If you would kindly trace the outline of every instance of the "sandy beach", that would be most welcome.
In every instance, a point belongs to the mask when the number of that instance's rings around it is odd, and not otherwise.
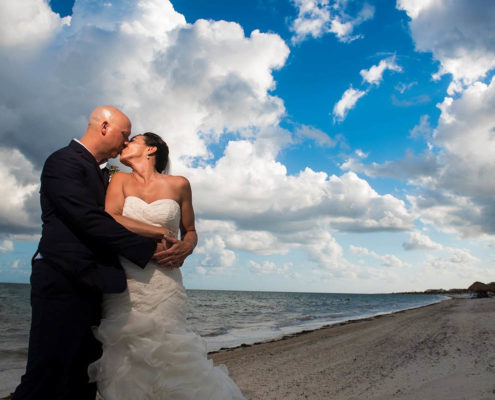
[[[417,400],[495,400],[495,298],[485,299],[464,299],[456,298],[433,305],[324,328],[274,341],[217,353],[209,355],[216,364],[225,364],[247,398],[251,400],[290,399],[316,399],[349,400],[353,399],[380,400],[392,399]]]

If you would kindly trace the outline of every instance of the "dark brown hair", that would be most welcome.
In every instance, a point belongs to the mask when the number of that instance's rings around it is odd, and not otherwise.
[[[148,146],[153,146],[157,148],[157,150],[149,155],[155,157],[155,168],[158,172],[162,173],[167,166],[168,162],[169,150],[168,146],[164,140],[158,135],[151,132],[147,132],[140,135],[144,137],[145,144]]]

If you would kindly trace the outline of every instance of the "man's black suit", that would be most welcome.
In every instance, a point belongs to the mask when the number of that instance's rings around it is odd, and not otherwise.
[[[156,247],[155,241],[131,233],[104,211],[104,202],[107,183],[95,159],[87,149],[74,140],[68,146],[55,152],[46,160],[41,176],[41,188],[40,193],[43,227],[38,250],[42,257],[34,257],[31,282],[32,321],[26,372],[14,395],[14,400],[35,399],[62,399],[70,400],[95,398],[95,384],[88,384],[87,365],[101,356],[101,347],[93,337],[91,327],[99,323],[101,294],[120,292],[126,289],[126,278],[117,256],[122,255],[141,267],[146,266]]]

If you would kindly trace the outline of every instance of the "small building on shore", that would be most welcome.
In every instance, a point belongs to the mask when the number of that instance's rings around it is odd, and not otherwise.
[[[488,292],[492,291],[491,287],[481,282],[477,281],[472,284],[472,285],[468,287],[468,291],[474,294],[473,298],[474,297],[479,298],[484,298],[489,297]]]

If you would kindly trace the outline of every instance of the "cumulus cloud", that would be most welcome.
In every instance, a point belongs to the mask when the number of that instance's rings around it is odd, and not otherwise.
[[[43,0],[20,0],[16,1],[8,1],[2,2],[0,17],[0,47],[4,47],[16,52],[21,52],[26,49],[31,50],[43,45],[56,34],[61,30],[63,26],[70,23],[70,17],[62,18],[51,10],[47,2]]]
[[[440,244],[435,242],[428,236],[418,231],[409,232],[409,236],[407,241],[403,243],[403,248],[406,250],[438,250],[444,247]]]
[[[196,200],[196,207],[200,215],[206,219],[235,221],[238,227],[244,230],[260,230],[280,234],[313,229],[315,222],[326,223],[339,230],[348,231],[403,230],[411,227],[412,217],[405,206],[404,202],[390,195],[379,195],[367,182],[351,172],[340,176],[329,176],[323,172],[316,172],[308,167],[296,175],[289,175],[285,166],[274,159],[273,154],[266,151],[266,147],[254,142],[238,140],[229,143],[223,156],[214,164],[187,170],[187,174],[195,191],[202,194]]]
[[[12,240],[3,240],[0,244],[0,253],[3,253],[10,252],[14,250],[14,244]]]
[[[289,270],[293,263],[288,263],[278,267],[275,263],[269,261],[265,261],[261,264],[251,260],[248,264],[249,264],[249,269],[253,272],[257,274],[287,274]]]
[[[380,195],[373,190],[366,181],[351,172],[338,177],[306,168],[297,175],[289,175],[284,165],[276,161],[271,153],[257,142],[237,140],[229,143],[223,156],[213,164],[188,169],[185,174],[190,180],[195,196],[195,208],[199,216],[198,229],[204,237],[221,236],[220,248],[225,244],[228,249],[246,251],[262,255],[285,254],[294,249],[301,249],[313,261],[323,269],[340,276],[356,273],[345,260],[340,246],[329,232],[330,228],[347,232],[392,231],[408,230],[411,226],[413,218],[402,201],[390,195]]]
[[[458,279],[466,282],[465,287],[474,281],[479,280],[481,281],[492,280],[495,275],[492,269],[484,267],[480,265],[481,261],[479,258],[471,254],[470,250],[461,248],[446,248],[444,254],[437,256],[429,255],[423,265],[426,273],[436,274],[440,274],[444,276],[452,275]]]
[[[478,82],[467,87],[459,98],[447,98],[438,106],[442,111],[434,137],[433,144],[442,150],[435,157],[440,168],[425,184],[426,192],[411,199],[412,203],[424,218],[446,230],[455,229],[465,236],[495,233],[494,207],[492,200],[495,193],[495,184],[491,176],[495,166],[494,139],[495,117],[492,110],[495,105],[495,81],[493,78],[489,84]]]
[[[341,98],[335,105],[333,109],[334,121],[342,122],[346,117],[349,111],[354,108],[358,100],[364,96],[368,92],[352,88],[352,86],[345,91]]]
[[[39,178],[38,171],[34,170],[33,166],[19,150],[0,147],[0,182],[2,182],[2,190],[3,194],[0,206],[0,231],[9,236],[36,232],[40,232],[40,227],[39,208],[38,204]]]
[[[291,40],[294,44],[302,41],[309,37],[318,38],[328,33],[333,33],[341,42],[350,42],[363,36],[353,34],[355,27],[374,17],[374,7],[365,2],[357,14],[351,15],[347,12],[348,2],[339,0],[292,0],[298,11],[298,16],[292,23],[290,29],[295,33]]]
[[[441,65],[439,70],[435,77],[439,77],[444,74],[452,74],[453,82],[449,89],[450,94],[461,89],[464,85],[468,85],[486,76],[487,72],[495,68],[495,48],[493,44],[493,32],[495,28],[495,3],[490,1],[450,0],[425,0],[421,1],[397,0],[397,8],[406,12],[410,19],[409,25],[417,50],[421,51],[432,52],[435,58],[440,61]]]
[[[209,271],[222,272],[227,268],[232,267],[236,260],[236,256],[234,252],[226,248],[226,245],[223,239],[220,235],[213,235],[205,239],[202,244],[195,249],[196,253],[201,255],[201,265],[209,267]]]
[[[366,248],[352,245],[350,245],[349,248],[352,253],[359,256],[368,256],[373,258],[379,260],[382,266],[389,268],[393,268],[398,269],[411,267],[411,265],[400,260],[397,256],[390,254],[381,255],[373,251]]]
[[[493,111],[495,104],[495,82],[494,78],[486,79],[495,68],[495,53],[493,45],[493,38],[495,3],[489,2],[452,1],[448,0],[432,1],[406,1],[398,0],[397,7],[406,11],[411,19],[409,23],[416,48],[421,51],[430,51],[440,64],[438,76],[451,73],[452,82],[443,101],[437,105],[441,113],[438,121],[433,122],[425,114],[410,132],[410,138],[426,140],[428,149],[419,154],[408,151],[403,159],[367,164],[360,157],[352,156],[342,164],[342,169],[365,173],[368,177],[383,176],[405,179],[418,188],[415,194],[407,196],[413,211],[423,222],[431,224],[448,233],[456,233],[462,236],[480,236],[495,234],[495,210],[492,199],[495,195],[495,187],[491,176],[495,166],[494,139],[495,117]]]
[[[386,70],[390,70],[398,72],[402,72],[402,68],[396,63],[395,56],[394,56],[381,60],[379,64],[371,66],[368,70],[364,69],[359,72],[365,82],[378,86],[381,82],[383,78],[383,74]]]

